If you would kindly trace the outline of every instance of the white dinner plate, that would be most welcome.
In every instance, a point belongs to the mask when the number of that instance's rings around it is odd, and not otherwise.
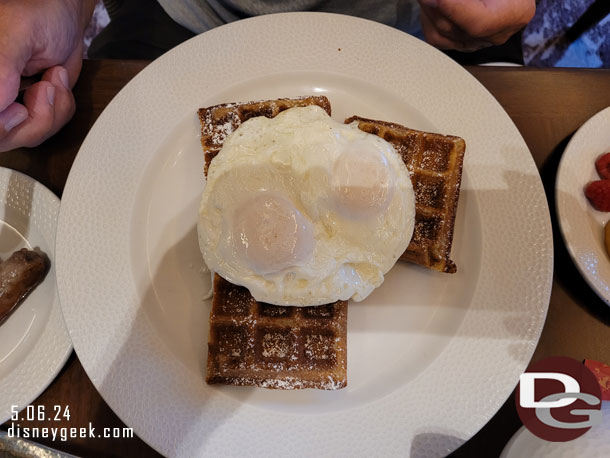
[[[100,393],[125,423],[157,450],[168,456],[333,456],[444,455],[478,432],[504,402],[528,363],[539,338],[549,302],[552,272],[552,237],[548,208],[537,169],[519,132],[494,98],[466,71],[437,50],[397,30],[365,20],[332,14],[295,13],[265,16],[233,23],[193,38],[156,60],[125,86],[98,119],[77,156],[65,188],[58,233],[58,285],[67,324],[79,358]],[[338,391],[283,391],[241,387],[207,386],[204,380],[210,302],[202,299],[209,285],[197,243],[196,220],[204,181],[197,108],[224,102],[296,96],[321,93],[330,99],[335,120],[356,114],[463,137],[468,145],[452,255],[458,266],[457,274],[443,274],[399,262],[387,276],[384,284],[363,302],[350,304],[348,323],[348,388]]]
[[[587,282],[606,303],[610,305],[610,259],[604,245],[604,226],[610,219],[610,213],[595,210],[589,202],[584,193],[585,187],[589,182],[600,179],[595,167],[595,160],[602,154],[610,151],[610,106],[595,115],[582,125],[569,142],[563,154],[558,168],[555,193],[559,226],[568,250],[575,264]]]
[[[38,248],[47,254],[51,262],[49,271],[44,279],[0,326],[0,424],[9,419],[13,408],[21,410],[37,398],[53,380],[65,363],[72,350],[72,346],[62,315],[57,292],[55,269],[55,238],[60,201],[51,191],[30,177],[16,171],[0,167],[0,259],[7,259],[14,251],[24,248]]]
[[[566,442],[549,442],[536,436],[523,426],[518,430],[505,447],[500,458],[522,458],[526,457],[537,458],[570,458],[574,457],[593,458],[606,458],[610,456],[610,441],[608,441],[608,435],[610,431],[610,402],[603,401],[601,409],[602,419],[601,423],[593,427],[583,435],[576,439]]]

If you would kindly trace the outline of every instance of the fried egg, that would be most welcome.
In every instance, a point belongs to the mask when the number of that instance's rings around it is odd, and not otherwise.
[[[256,300],[278,305],[309,306],[350,299],[361,301],[383,282],[384,277],[407,247],[413,234],[415,212],[414,193],[409,173],[403,161],[387,141],[359,130],[356,124],[346,125],[333,120],[318,106],[290,108],[273,118],[257,117],[245,122],[226,138],[223,147],[210,165],[199,211],[198,230],[200,249],[209,268],[234,284],[245,286]]]

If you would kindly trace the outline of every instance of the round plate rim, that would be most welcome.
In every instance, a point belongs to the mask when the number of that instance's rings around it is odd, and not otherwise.
[[[539,227],[540,233],[534,242],[541,257],[539,274],[542,278],[537,287],[535,303],[537,313],[533,325],[526,331],[518,351],[518,364],[511,368],[511,380],[504,382],[502,389],[498,388],[493,401],[486,401],[485,413],[475,413],[466,432],[444,431],[451,442],[433,445],[445,449],[454,449],[478,431],[495,413],[511,393],[520,373],[525,369],[530,360],[540,336],[546,316],[551,292],[553,265],[552,234],[547,202],[539,175],[527,146],[515,126],[501,106],[475,78],[439,52],[413,38],[381,24],[351,17],[325,13],[283,13],[248,19],[220,27],[187,41],[151,64],[124,87],[102,114],[88,135],[76,159],[65,188],[63,209],[69,207],[71,212],[75,210],[73,197],[77,195],[78,186],[83,186],[82,177],[77,177],[77,172],[86,165],[83,151],[91,148],[101,126],[109,121],[110,113],[119,109],[128,92],[138,91],[139,85],[155,70],[161,70],[171,63],[171,53],[191,47],[198,41],[206,40],[242,27],[251,27],[255,24],[268,25],[274,21],[313,21],[334,24],[341,22],[354,24],[399,39],[427,55],[437,53],[434,58],[460,75],[460,81],[465,81],[470,89],[475,88],[485,100],[486,106],[496,115],[500,116],[503,127],[508,130],[516,147],[527,176],[538,215],[536,223]],[[127,424],[134,414],[112,398],[116,395],[116,387],[112,387],[113,379],[109,386],[101,387],[103,380],[98,379],[102,374],[97,366],[106,356],[87,347],[80,330],[71,325],[70,330],[77,353],[83,362],[83,366],[106,401],[114,408],[117,414]],[[197,447],[196,440],[187,444],[165,444],[162,438],[154,438],[161,431],[148,430],[140,424],[133,428],[145,441],[162,453],[178,456],[193,451],[188,447]],[[59,264],[58,280],[63,307],[69,308],[66,313],[68,323],[77,324],[76,318],[72,316],[72,298],[66,301],[70,287],[62,258]],[[69,222],[66,216],[67,212],[60,212],[58,244],[66,242],[69,232]],[[148,343],[153,345],[151,336],[141,333]],[[388,402],[387,396],[377,404],[381,407]],[[485,311],[475,310],[468,313],[478,316]],[[478,167],[477,163],[467,160],[470,167]],[[477,339],[466,339],[465,346]],[[458,437],[461,433],[469,437]]]
[[[567,168],[566,164],[571,155],[578,153],[574,146],[580,141],[582,136],[586,136],[592,125],[602,119],[606,119],[610,120],[610,107],[606,107],[595,114],[588,119],[581,125],[570,139],[563,153],[558,166],[555,185],[555,208],[557,213],[560,232],[568,252],[577,269],[586,282],[597,295],[606,305],[610,306],[610,291],[604,291],[601,286],[588,271],[581,259],[579,259],[574,250],[575,240],[566,229],[569,219],[565,209],[565,196],[560,192],[560,188],[567,179],[566,174]],[[589,164],[592,168],[594,164]]]
[[[53,355],[56,362],[45,374],[44,381],[32,385],[31,389],[27,390],[18,400],[10,400],[11,405],[17,405],[20,410],[35,401],[48,387],[55,379],[65,365],[72,352],[73,348],[63,317],[59,301],[57,286],[55,284],[55,303],[53,304],[57,309],[59,320],[55,319],[53,326],[58,326],[62,328],[60,331],[62,341],[62,345],[57,347]],[[0,182],[8,181],[11,175],[15,175],[25,182],[30,183],[42,193],[47,202],[45,203],[53,205],[57,216],[60,208],[60,199],[49,189],[44,185],[28,175],[19,171],[5,167],[0,167]],[[23,372],[23,376],[27,377],[35,362],[30,358],[45,357],[49,357],[49,355],[41,354],[41,349],[37,342],[28,355],[25,369],[23,361],[8,377],[15,377],[13,374],[18,371]],[[11,419],[11,411],[4,413],[0,411],[0,424]],[[47,324],[38,339],[38,342],[49,331],[48,324],[52,318],[50,315]],[[55,234],[53,234],[52,241],[55,242]],[[39,356],[31,356],[33,353]]]

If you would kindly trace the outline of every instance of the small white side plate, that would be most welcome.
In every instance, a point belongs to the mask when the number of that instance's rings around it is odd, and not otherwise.
[[[610,305],[610,259],[604,246],[604,226],[610,218],[610,213],[595,211],[584,194],[585,187],[589,182],[600,179],[595,168],[595,160],[602,154],[610,151],[610,107],[601,111],[591,118],[576,132],[563,153],[558,170],[555,190],[557,214],[562,235],[568,250],[578,269],[589,284],[606,303]]]
[[[568,442],[549,442],[537,437],[523,426],[519,429],[507,444],[499,458],[521,458],[525,457],[546,458],[569,458],[573,457],[604,458],[610,456],[610,441],[608,441],[608,435],[610,431],[610,402],[602,402],[602,423],[593,427],[581,437]]]
[[[71,353],[72,345],[62,316],[56,287],[55,266],[55,237],[60,201],[50,190],[28,176],[6,168],[0,168],[0,258],[4,260],[17,250],[23,248],[39,248],[46,253],[51,262],[50,270],[43,281],[0,326],[0,424],[11,418],[11,410],[14,405],[20,410],[36,399],[53,380]]]

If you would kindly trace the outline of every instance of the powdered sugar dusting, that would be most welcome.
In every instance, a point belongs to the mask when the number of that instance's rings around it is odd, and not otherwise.
[[[210,317],[210,332],[207,379],[208,383],[220,383],[236,385],[248,385],[279,389],[301,389],[305,388],[338,389],[346,386],[346,345],[347,303],[343,301],[318,307],[282,307],[256,302],[245,288],[230,283],[216,275],[214,281],[214,292],[212,310]]]

